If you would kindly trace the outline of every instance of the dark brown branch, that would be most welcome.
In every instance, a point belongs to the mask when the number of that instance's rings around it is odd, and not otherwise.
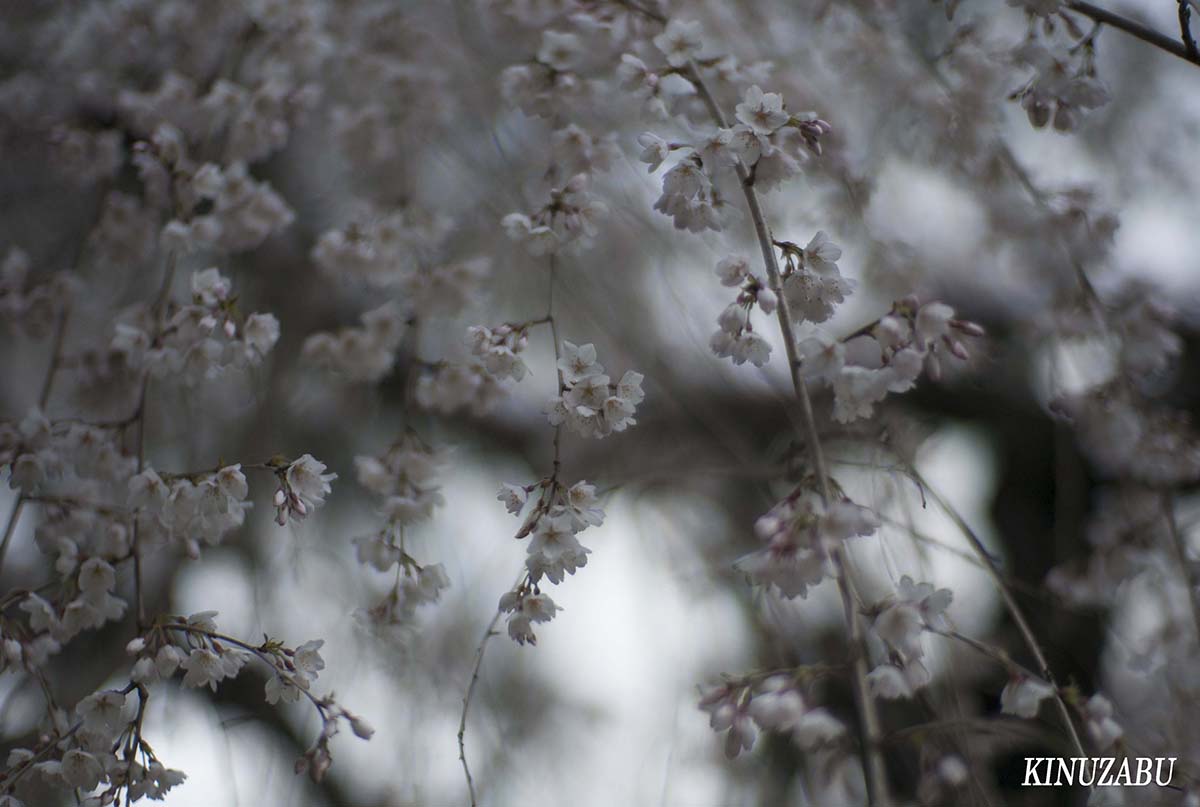
[[[1178,14],[1181,38],[1188,54],[1193,58],[1197,56],[1197,46],[1190,29],[1191,8],[1189,4],[1190,0],[1177,0],[1178,8]]]
[[[1100,23],[1108,25],[1193,64],[1200,67],[1200,56],[1197,52],[1184,23],[1186,1],[1180,4],[1180,19],[1185,31],[1185,41],[1180,42],[1133,20],[1081,0],[1072,0],[1065,5],[1067,9],[1084,15]],[[1190,46],[1184,42],[1190,42]]]

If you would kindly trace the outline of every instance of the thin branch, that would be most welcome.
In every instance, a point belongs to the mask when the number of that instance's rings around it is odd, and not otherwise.
[[[909,467],[908,473],[952,520],[966,538],[982,562],[1003,600],[1007,609],[1039,667],[1038,673],[1054,688],[1054,698],[1073,745],[1081,757],[1087,755],[1070,714],[1070,710],[1060,692],[1059,687],[1040,644],[1023,613],[997,564],[978,536],[959,512],[934,489],[928,483],[915,468]]]
[[[466,780],[468,788],[471,807],[476,807],[477,801],[473,778],[469,767],[465,751],[465,735],[468,712],[479,677],[482,663],[486,647],[491,638],[496,635],[496,626],[502,614],[498,609],[488,625],[475,652],[472,675],[463,699],[463,704],[457,737],[459,750],[459,756]]]
[[[1187,589],[1198,638],[1200,636],[1200,582],[1196,578],[1193,561],[1188,560],[1185,540],[1178,527],[1174,513],[1174,507],[1170,493],[1163,493],[1162,498],[1163,511],[1172,545],[1177,556],[1184,582]]]
[[[70,312],[68,306],[64,305],[58,316],[52,343],[50,363],[41,388],[38,401],[39,409],[44,411],[49,401],[55,379],[61,365],[63,356],[62,351],[65,333]]]
[[[465,753],[465,734],[469,709],[480,674],[482,664],[487,645],[496,633],[496,626],[503,613],[497,608],[476,649],[471,679],[465,692],[457,737],[459,749],[459,756],[468,788],[471,807],[476,807],[477,799],[473,779]],[[549,323],[553,345],[557,382],[556,395],[561,395],[565,387],[564,373],[560,365],[561,350],[557,326],[553,310],[557,263],[553,252],[549,258],[549,270],[547,304],[547,312],[541,319],[533,321],[529,324]],[[562,422],[555,426],[553,442],[553,456],[551,482],[556,482],[561,466],[561,444]],[[525,576],[523,571],[514,584],[514,589]]]
[[[133,522],[131,544],[134,563],[134,579],[137,626],[139,633],[145,631],[146,619],[142,578],[142,565],[139,529],[139,521],[136,517]],[[140,390],[138,407],[135,414],[136,430],[135,443],[137,460],[136,472],[140,474],[144,470],[145,458],[145,431],[147,398],[150,379],[150,372],[144,369]],[[163,314],[174,277],[176,265],[176,254],[172,251],[168,256],[162,281],[154,300],[152,312],[155,324],[154,342],[161,337],[163,329]]]
[[[1195,58],[1197,55],[1197,46],[1190,29],[1191,7],[1190,9],[1189,0],[1177,0],[1178,8],[1178,16],[1180,27],[1182,41],[1189,56]]]
[[[1194,41],[1190,46],[1183,44],[1191,38],[1189,34],[1183,43],[1135,21],[1082,0],[1072,0],[1066,4],[1066,8],[1084,15],[1098,22],[1109,25],[1144,42],[1200,67],[1200,56],[1196,53]],[[1180,20],[1184,25],[1184,3],[1181,3]]]
[[[796,397],[799,401],[807,446],[820,486],[822,498],[827,504],[832,501],[829,479],[809,392],[800,370],[801,363],[796,348],[793,322],[787,300],[782,288],[781,277],[772,236],[764,216],[751,173],[739,160],[735,166],[763,258],[769,286],[777,297],[776,315],[783,338],[790,375]],[[844,550],[840,545],[833,554],[837,583],[854,658],[853,669],[854,693],[864,748],[864,771],[869,803],[873,807],[887,807],[891,802],[880,744],[881,736],[880,721],[867,684],[868,666],[865,642],[854,601],[858,598],[853,579],[848,572]],[[690,67],[691,79],[715,123],[723,129],[728,127],[725,117],[694,63]]]
[[[64,306],[57,320],[51,351],[50,361],[39,392],[38,407],[43,413],[49,402],[58,371],[61,367],[64,336],[69,316],[69,308]],[[29,497],[20,493],[9,515],[0,544],[0,568],[2,568],[9,546],[14,535],[26,502]]]

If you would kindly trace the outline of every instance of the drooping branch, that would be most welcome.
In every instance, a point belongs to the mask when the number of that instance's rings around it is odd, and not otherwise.
[[[778,299],[776,313],[783,340],[794,392],[800,405],[805,440],[819,484],[822,499],[828,506],[832,501],[831,488],[809,391],[801,369],[790,308],[783,290],[773,238],[763,212],[750,170],[739,160],[735,167],[762,254],[769,286]],[[856,604],[858,597],[854,582],[849,572],[843,547],[838,547],[833,554],[836,578],[853,656],[854,693],[864,748],[864,772],[870,807],[887,807],[891,802],[880,745],[881,735],[880,721],[866,681],[869,672],[865,640],[859,620]],[[725,117],[696,66],[691,64],[690,77],[715,123],[723,129],[729,127]]]

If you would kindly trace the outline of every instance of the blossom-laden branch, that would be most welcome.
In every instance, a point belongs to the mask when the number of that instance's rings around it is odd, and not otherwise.
[[[556,393],[547,404],[548,421],[554,427],[551,474],[529,485],[503,483],[497,497],[512,516],[525,517],[514,539],[528,540],[526,565],[516,585],[501,597],[497,608],[476,649],[471,676],[464,696],[458,734],[459,754],[472,807],[476,804],[476,791],[464,748],[467,717],[485,653],[500,618],[507,614],[507,634],[520,645],[537,645],[533,624],[550,622],[561,609],[541,588],[546,583],[557,584],[586,565],[591,550],[581,544],[576,536],[590,527],[602,525],[605,517],[593,485],[581,480],[569,486],[560,481],[562,434],[565,427],[586,438],[600,438],[635,425],[636,407],[643,401],[642,374],[628,370],[616,384],[611,382],[592,344],[577,345],[560,339],[554,310],[557,258],[553,253],[549,258],[547,309],[545,316],[516,326],[472,330],[473,348],[488,364],[519,380],[527,371],[517,354],[525,345],[525,330],[536,324],[549,324],[555,359]],[[536,242],[526,245],[535,252],[542,251]]]
[[[9,794],[7,804],[16,803],[11,795],[22,779],[33,774],[50,786],[91,793],[88,804],[120,804],[123,795],[126,804],[145,797],[158,801],[187,778],[183,772],[165,767],[143,735],[143,724],[152,685],[181,673],[184,687],[216,689],[221,680],[238,676],[253,658],[268,670],[264,696],[268,703],[294,702],[305,696],[320,716],[323,726],[313,746],[297,761],[296,773],[307,772],[315,783],[321,781],[332,762],[328,745],[343,720],[357,737],[369,739],[374,731],[365,721],[344,709],[330,696],[316,696],[310,689],[325,664],[319,652],[324,642],[318,639],[293,648],[266,637],[258,646],[216,631],[215,612],[204,612],[187,617],[160,617],[146,632],[128,643],[127,652],[135,659],[126,688],[99,691],[81,700],[74,710],[80,721],[67,727],[65,713],[58,714],[53,732],[32,749],[15,749],[10,756],[9,768],[0,779],[0,800]],[[136,708],[131,708],[130,694],[137,694]]]

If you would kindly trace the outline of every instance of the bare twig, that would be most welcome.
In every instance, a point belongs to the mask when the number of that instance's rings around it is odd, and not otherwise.
[[[463,706],[457,735],[460,761],[464,772],[468,788],[471,807],[476,807],[477,801],[473,778],[468,763],[465,751],[465,733],[469,709],[479,677],[482,663],[487,644],[496,633],[495,629],[503,612],[497,610],[488,624],[475,652],[472,675],[463,699]]]
[[[1135,21],[1082,0],[1072,0],[1066,4],[1066,8],[1084,15],[1098,22],[1108,25],[1151,45],[1200,67],[1200,55],[1196,53],[1195,43],[1186,44],[1191,36],[1186,34],[1183,43]],[[1180,2],[1180,21],[1185,26],[1183,9],[1186,3]]]
[[[142,576],[141,550],[139,537],[139,523],[137,518],[133,520],[131,545],[134,563],[134,579],[137,626],[139,633],[145,630],[146,620]],[[136,426],[135,447],[137,459],[136,472],[140,473],[144,470],[145,458],[145,433],[147,398],[150,379],[149,371],[144,369],[141,383],[138,406],[134,417]],[[164,310],[174,277],[176,265],[176,257],[173,251],[168,256],[163,278],[153,303],[152,311],[155,325],[154,342],[162,336]]]
[[[1054,699],[1074,747],[1082,757],[1087,755],[1070,714],[1070,710],[1060,692],[1059,687],[1043,650],[997,564],[978,536],[958,511],[934,489],[927,482],[915,469],[910,467],[907,471],[913,480],[923,487],[926,493],[951,519],[967,539],[972,548],[978,556],[1000,594],[1008,611],[1037,663],[1039,675],[1054,687]]]
[[[1195,58],[1197,55],[1197,46],[1190,29],[1191,9],[1188,0],[1177,0],[1178,8],[1178,15],[1181,33],[1181,38],[1189,56]]]
[[[1200,635],[1200,582],[1196,578],[1194,570],[1195,564],[1188,559],[1184,538],[1179,529],[1175,518],[1173,502],[1170,493],[1163,493],[1162,498],[1163,511],[1173,549],[1177,556],[1184,582],[1187,589],[1198,638]]]
[[[50,361],[39,392],[38,407],[44,411],[49,402],[62,360],[62,352],[65,332],[69,318],[69,308],[64,305],[57,320],[51,351]],[[0,544],[0,569],[2,566],[26,503],[29,497],[20,493],[9,515]]]

